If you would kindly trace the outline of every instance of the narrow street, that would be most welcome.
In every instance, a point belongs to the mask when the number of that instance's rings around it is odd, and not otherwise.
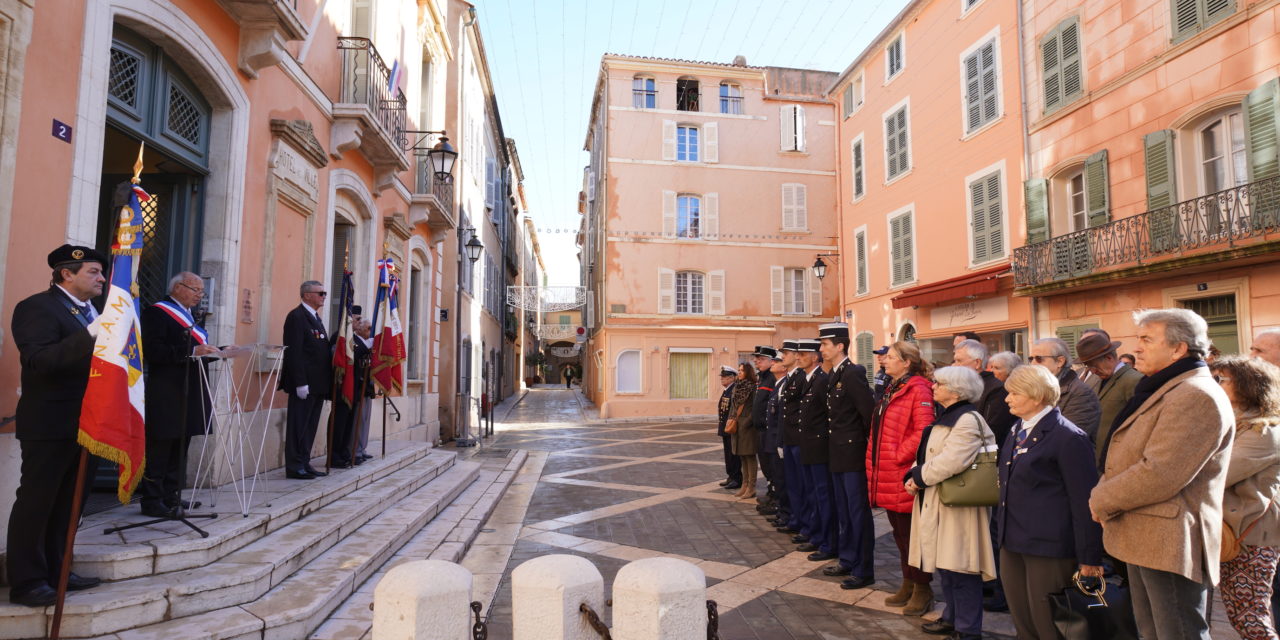
[[[505,416],[499,412],[496,440],[490,449],[522,449],[530,452],[527,464],[486,528],[501,533],[500,518],[524,514],[517,538],[511,541],[509,561],[499,569],[501,554],[488,546],[490,533],[481,534],[464,564],[477,574],[477,590],[495,589],[488,619],[490,637],[512,637],[510,571],[528,559],[557,552],[589,558],[605,578],[605,597],[609,598],[613,577],[628,561],[655,556],[674,556],[699,565],[707,575],[708,598],[718,602],[722,640],[930,638],[918,629],[922,619],[904,617],[882,602],[900,583],[896,552],[883,514],[877,515],[877,583],[870,589],[843,591],[838,579],[821,575],[826,562],[812,562],[754,511],[754,503],[736,500],[717,485],[724,476],[720,441],[711,422],[652,422],[585,424],[592,408],[578,391],[545,386],[530,390]],[[988,638],[1008,638],[1014,634],[1008,614],[986,614]],[[521,478],[536,478],[536,487],[521,489]],[[927,618],[939,615],[940,604]]]

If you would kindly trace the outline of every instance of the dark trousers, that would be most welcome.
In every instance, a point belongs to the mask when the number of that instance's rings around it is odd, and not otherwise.
[[[1060,637],[1053,622],[1048,594],[1060,591],[1071,584],[1073,575],[1078,566],[1074,558],[1056,558],[1016,553],[1002,547],[1001,552],[1001,580],[1006,598],[1019,640],[1056,640]]]
[[[146,441],[146,466],[138,487],[142,505],[149,508],[170,508],[178,506],[185,477],[185,463],[184,450],[189,444],[189,438],[156,438],[148,437]]]
[[[811,498],[810,505],[810,542],[819,548],[823,553],[835,553],[838,547],[838,538],[834,496],[831,484],[831,476],[825,463],[803,465]]]
[[[298,472],[305,470],[310,466],[311,453],[324,401],[322,397],[313,394],[303,401],[291,393],[288,400],[286,421],[285,462],[286,468]]]
[[[952,623],[956,631],[961,633],[981,635],[983,614],[982,599],[982,580],[980,575],[960,573],[938,568],[937,573],[940,579],[943,600],[945,605],[941,618]]]
[[[335,413],[332,450],[329,454],[330,466],[344,466],[353,462],[352,450],[355,431],[355,417],[356,409],[347,405],[345,401],[340,398],[334,405],[333,409]],[[362,408],[361,413],[365,412]]]
[[[13,594],[21,594],[45,584],[55,588],[60,572],[70,523],[79,519],[79,513],[71,514],[78,464],[82,448],[73,440],[36,440],[20,439],[21,457],[20,479],[9,521],[6,553],[7,557],[7,578]],[[95,471],[97,458],[89,456],[85,477],[87,486]]]
[[[800,461],[800,448],[796,446],[784,446],[784,464],[790,510],[790,518],[787,523],[788,527],[796,530],[807,536],[811,534],[808,518],[809,491],[807,484],[807,479]]]
[[[1210,640],[1207,610],[1211,586],[1197,582],[1174,573],[1128,563],[1128,572],[1134,617],[1139,633],[1144,640],[1197,639]]]
[[[741,483],[743,479],[741,465],[741,460],[739,456],[732,453],[731,434],[725,434],[721,436],[722,438],[724,460],[727,478],[733,483]]]
[[[782,458],[778,457],[776,448],[766,448],[766,454],[774,471],[774,475],[770,482],[773,489],[773,494],[778,506],[778,515],[789,520],[791,512],[791,502],[787,487],[788,487],[785,466]]]
[[[868,498],[867,477],[866,472],[835,472],[831,474],[833,484],[837,524],[838,554],[841,565],[849,569],[854,577],[874,577],[874,524]]]
[[[901,569],[904,580],[920,584],[929,584],[932,578],[930,574],[908,564],[911,523],[911,513],[900,513],[886,510],[886,514],[892,529],[893,538],[899,552]]]

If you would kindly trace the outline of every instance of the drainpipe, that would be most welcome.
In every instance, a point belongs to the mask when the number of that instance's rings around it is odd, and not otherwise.
[[[1020,90],[1019,94],[1022,123],[1021,127],[1023,154],[1023,172],[1024,182],[1029,176],[1032,161],[1031,156],[1029,127],[1029,111],[1027,99],[1028,89],[1026,82],[1026,76],[1024,38],[1024,0],[1018,0],[1016,4],[1016,24],[1018,63]],[[1030,300],[1031,316],[1028,329],[1028,349],[1031,342],[1038,338],[1039,298],[1033,295]],[[1024,199],[1024,213],[1026,204]]]

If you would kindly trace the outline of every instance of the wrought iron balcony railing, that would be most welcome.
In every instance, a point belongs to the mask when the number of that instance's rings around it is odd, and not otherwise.
[[[445,211],[452,211],[454,195],[454,184],[451,176],[445,179],[437,177],[432,167],[430,160],[425,152],[416,153],[416,167],[415,194],[432,195],[437,199]]]
[[[367,105],[384,132],[394,142],[402,147],[405,139],[407,101],[403,93],[397,88],[390,86],[391,71],[368,38],[356,37],[339,37],[338,46],[342,53],[342,103]]]
[[[1136,266],[1187,254],[1234,248],[1242,241],[1280,231],[1280,175],[1246,184],[1091,228],[1060,236],[1015,250],[1012,266],[1016,287],[1030,287],[1074,278],[1119,267]]]

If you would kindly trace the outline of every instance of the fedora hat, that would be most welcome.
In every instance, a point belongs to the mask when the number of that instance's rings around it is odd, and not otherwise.
[[[1111,341],[1105,336],[1096,333],[1092,333],[1083,337],[1077,342],[1076,347],[1078,361],[1085,363],[1092,361],[1118,350],[1123,343],[1116,341]]]

